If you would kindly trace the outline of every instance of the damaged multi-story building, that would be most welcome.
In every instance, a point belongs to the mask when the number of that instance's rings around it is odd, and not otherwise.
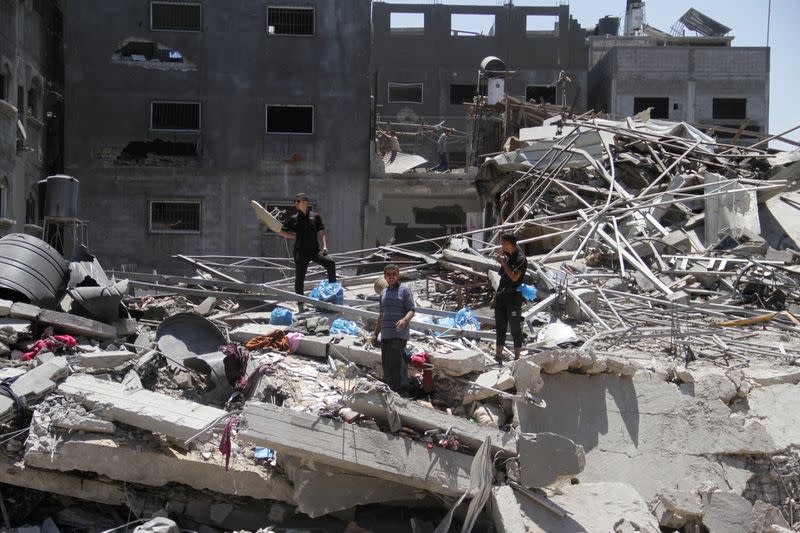
[[[254,256],[286,255],[285,240],[262,230],[249,207],[251,199],[270,206],[291,207],[295,192],[306,191],[327,224],[332,250],[355,248],[361,243],[362,211],[366,202],[368,174],[370,2],[295,1],[265,2],[258,0],[210,1],[74,0],[65,14],[67,88],[66,171],[81,180],[80,218],[87,220],[92,247],[109,265],[141,270],[166,266],[174,253]]]
[[[590,59],[589,90],[589,107],[619,119],[650,109],[650,118],[688,122],[712,133],[723,143],[741,139],[748,144],[766,136],[769,124],[770,47],[733,47],[731,29],[692,8],[680,17],[667,33],[646,24],[644,15],[645,3],[628,0],[623,34],[618,36],[613,23],[602,19],[596,34],[588,37]]]
[[[63,81],[62,2],[53,0],[18,1],[14,0],[1,0],[0,5],[0,235],[26,230],[35,234],[41,234],[40,218],[42,214],[37,199],[36,184],[48,175],[60,172],[63,164]]]
[[[569,5],[522,7],[508,3],[502,6],[476,6],[429,4],[398,4],[375,2],[373,6],[373,83],[379,127],[402,130],[398,136],[403,151],[419,154],[435,164],[438,160],[436,150],[437,129],[410,134],[408,127],[440,125],[457,131],[448,141],[450,167],[474,166],[476,153],[468,147],[471,137],[468,131],[476,122],[469,120],[474,99],[479,95],[502,98],[506,94],[520,99],[566,106],[582,112],[586,110],[588,75],[586,32],[570,15]],[[469,172],[399,177],[388,168],[385,175],[379,165],[372,173],[364,243],[368,245],[393,238],[401,242],[474,228],[481,222],[480,205]]]

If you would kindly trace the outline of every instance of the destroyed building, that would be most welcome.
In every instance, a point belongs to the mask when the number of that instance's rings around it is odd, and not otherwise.
[[[333,249],[357,248],[361,243],[362,214],[367,194],[368,171],[370,2],[265,2],[246,0],[220,2],[118,1],[81,0],[70,2],[65,17],[67,91],[66,114],[66,171],[82,182],[80,216],[89,221],[89,238],[95,252],[117,268],[152,270],[165,265],[165,258],[177,253],[218,253],[247,256],[286,255],[284,240],[261,232],[245,206],[251,198],[269,206],[291,207],[295,191],[306,191],[327,222]],[[329,216],[337,212],[348,212],[348,217]]]
[[[13,232],[22,232],[28,223],[31,232],[41,235],[44,214],[37,207],[37,182],[63,169],[63,74],[62,1],[43,0],[34,2],[0,1],[0,236]]]

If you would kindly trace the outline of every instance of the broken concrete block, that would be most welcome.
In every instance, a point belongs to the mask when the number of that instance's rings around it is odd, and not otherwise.
[[[68,431],[83,431],[91,433],[112,434],[116,431],[116,426],[111,422],[101,419],[93,414],[85,412],[78,412],[74,410],[68,410],[62,415],[53,417],[52,423],[56,428]]]
[[[461,349],[447,353],[435,352],[430,353],[431,359],[436,368],[445,374],[451,376],[461,376],[473,372],[485,370],[486,364],[486,357],[483,352],[475,350]]]
[[[105,340],[117,338],[117,333],[116,328],[107,324],[75,315],[45,309],[39,313],[38,320],[43,323],[53,325],[57,332],[64,332],[69,334],[85,336],[91,338]]]
[[[9,317],[31,321],[35,321],[42,310],[37,306],[22,302],[14,302],[11,306]]]
[[[81,353],[76,356],[74,361],[76,365],[84,368],[101,369],[112,369],[117,367],[130,361],[136,354],[127,350],[99,351]]]
[[[103,381],[88,375],[72,375],[59,386],[59,390],[65,395],[78,401],[88,408],[103,407],[97,411],[98,416],[106,420],[120,422],[166,436],[181,444],[223,416],[225,411],[187,400],[179,399],[146,390],[128,390],[124,384],[107,381]],[[200,437],[201,441],[211,439],[209,432]]]
[[[755,530],[760,532],[763,531],[768,531],[768,528],[777,526],[789,529],[792,526],[787,522],[779,508],[758,499],[753,505],[752,511],[755,522]]]
[[[551,433],[539,433],[535,434],[523,433],[517,442],[520,471],[520,483],[527,488],[541,488],[556,482],[561,479],[573,477],[582,472],[586,465],[586,461],[583,447],[565,437]]]
[[[686,305],[690,304],[690,297],[688,293],[682,290],[678,290],[666,296],[666,299],[670,302],[675,304]]]
[[[566,304],[566,312],[569,317],[577,321],[590,321],[591,317],[584,311],[577,299],[579,299],[593,311],[597,312],[599,306],[597,292],[592,289],[586,288],[576,288],[567,295]]]
[[[682,383],[691,384],[695,383],[695,378],[693,372],[688,369],[684,367],[680,366],[675,368],[675,375],[678,380]]]
[[[217,301],[217,297],[206,297],[201,303],[194,306],[193,309],[194,312],[202,316],[208,316],[211,312]]]
[[[678,529],[682,528],[689,520],[694,521],[699,523],[702,515],[702,509],[699,495],[693,492],[670,489],[659,492],[651,503],[651,509],[653,513],[659,520],[660,525],[667,528]]]
[[[738,391],[736,386],[726,375],[715,372],[711,372],[695,375],[695,395],[705,398],[718,398],[727,404],[737,396]]]
[[[783,384],[791,384],[795,385],[800,383],[800,370],[793,370],[774,368],[757,368],[759,369],[749,368],[744,371],[746,376],[755,383],[761,386],[767,386]]]
[[[499,405],[489,403],[485,404],[482,404],[475,408],[471,417],[480,425],[494,428],[498,428],[505,424],[506,416],[505,412]]]
[[[443,448],[427,448],[424,444],[397,436],[334,421],[272,405],[258,402],[248,402],[242,415],[247,427],[239,433],[239,438],[258,445],[272,448],[278,452],[301,457],[359,474],[377,477],[412,487],[452,496],[459,496],[469,489],[470,479],[471,456]]]
[[[542,368],[529,358],[524,358],[515,362],[513,368],[513,376],[516,383],[517,391],[523,393],[529,390],[535,394],[541,391],[544,385],[541,375]]]
[[[488,436],[491,440],[493,453],[503,452],[507,456],[516,455],[516,437],[513,433],[494,430],[487,427],[477,427],[468,420],[435,410],[403,398],[392,392],[392,403],[403,426],[422,432],[432,429],[444,431],[450,429],[452,434],[457,437],[462,444],[475,452]],[[367,416],[387,423],[387,414],[386,403],[381,393],[363,381],[358,383],[354,389],[343,398],[343,403],[352,409]]]
[[[137,333],[137,320],[130,318],[127,318],[114,321],[110,324],[116,329],[117,337],[128,337]]]
[[[715,533],[747,533],[754,532],[756,521],[752,511],[752,506],[749,501],[742,496],[733,492],[714,491],[701,495],[703,514],[703,524],[711,531]]]
[[[20,319],[14,318],[0,318],[0,328],[8,328],[18,335],[23,334],[30,335],[31,331],[31,321],[27,320]]]
[[[9,317],[13,303],[12,301],[0,299],[0,317]]]
[[[68,375],[69,371],[67,360],[63,357],[57,357],[34,368],[18,378],[11,385],[12,391],[18,396],[27,400],[40,397],[51,390],[56,386],[56,381]],[[6,423],[15,417],[15,402],[6,395],[0,395],[0,423]]]
[[[606,365],[608,373],[615,374],[624,377],[633,377],[638,370],[638,367],[634,364],[622,359],[614,357],[606,357]]]
[[[509,368],[496,368],[481,374],[474,380],[474,384],[469,386],[464,393],[462,403],[465,405],[473,402],[482,400],[496,395],[497,392],[488,389],[493,389],[503,391],[509,390],[515,386],[515,380]]]
[[[355,474],[321,464],[303,460],[289,456],[282,456],[280,463],[293,485],[295,499],[298,503],[298,510],[314,518],[339,511],[376,503],[422,500],[426,495],[424,491],[374,477]]]

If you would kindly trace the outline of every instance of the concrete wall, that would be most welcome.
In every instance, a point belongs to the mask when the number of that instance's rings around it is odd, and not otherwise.
[[[0,1],[0,72],[4,85],[0,93],[0,195],[5,197],[0,208],[0,236],[10,232],[23,232],[27,217],[35,217],[35,213],[26,213],[26,200],[34,184],[49,174],[60,170],[60,120],[52,113],[63,78],[63,65],[60,61],[61,30],[59,4],[53,1],[45,1],[37,4],[37,12],[31,2],[6,1]],[[18,121],[22,123],[28,140],[18,144]],[[35,104],[28,100],[32,88]],[[19,99],[18,87],[22,87],[22,100]],[[47,118],[48,110],[54,118]]]
[[[445,118],[449,127],[464,129],[468,106],[450,104],[450,84],[476,84],[478,68],[486,56],[497,56],[505,62],[508,69],[515,71],[510,80],[509,91],[512,96],[524,98],[526,85],[550,85],[556,81],[563,68],[578,82],[567,89],[567,103],[571,105],[580,86],[577,104],[578,111],[585,110],[588,90],[587,49],[584,30],[569,15],[568,7],[473,6],[375,3],[373,9],[374,44],[373,63],[378,111],[382,119],[393,121],[422,118],[428,123],[436,123]],[[494,14],[495,26],[493,35],[473,36],[450,36],[452,14]],[[423,83],[423,103],[388,103],[388,87],[389,83]],[[425,28],[421,34],[404,34],[391,31],[390,22],[392,13],[424,13]],[[557,21],[557,30],[549,33],[527,34],[526,23],[528,15],[550,17]],[[433,143],[428,143],[419,153],[427,157],[435,155]],[[403,149],[410,151],[412,147],[406,144]]]
[[[296,191],[306,191],[327,225],[331,251],[357,248],[362,241],[362,220],[368,180],[370,12],[368,0],[346,2],[282,0],[275,6],[314,7],[314,36],[267,35],[266,9],[274,3],[257,0],[202,1],[202,32],[151,31],[149,1],[71,0],[65,18],[67,80],[66,171],[81,180],[80,217],[89,220],[90,247],[105,265],[178,270],[184,267],[169,258],[173,253],[257,256],[271,252],[285,256],[284,242],[264,236],[248,204],[253,199],[268,203],[291,202]],[[149,202],[154,199],[202,201],[201,233],[167,234],[149,232]],[[155,100],[200,101],[202,126],[199,133],[167,133],[150,129],[150,102]],[[266,134],[265,116],[267,104],[314,105],[314,132],[309,135]],[[183,65],[122,61],[115,53],[127,40],[152,41],[183,54]],[[149,157],[132,161],[119,156],[128,143],[158,140],[197,143],[198,157]]]
[[[597,109],[603,108],[615,118],[622,118],[634,114],[634,97],[669,97],[669,120],[686,121],[696,124],[727,125],[738,125],[739,120],[713,119],[712,108],[714,98],[747,98],[746,112],[752,126],[759,127],[761,132],[768,132],[769,49],[762,47],[636,47],[614,48],[591,71],[591,84],[594,90],[591,104]],[[601,89],[609,87],[613,82],[613,92],[609,94]]]

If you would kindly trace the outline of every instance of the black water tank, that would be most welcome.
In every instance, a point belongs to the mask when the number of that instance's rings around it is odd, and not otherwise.
[[[605,16],[599,20],[596,29],[595,34],[600,36],[605,35],[617,36],[618,34],[620,23],[620,17]]]

